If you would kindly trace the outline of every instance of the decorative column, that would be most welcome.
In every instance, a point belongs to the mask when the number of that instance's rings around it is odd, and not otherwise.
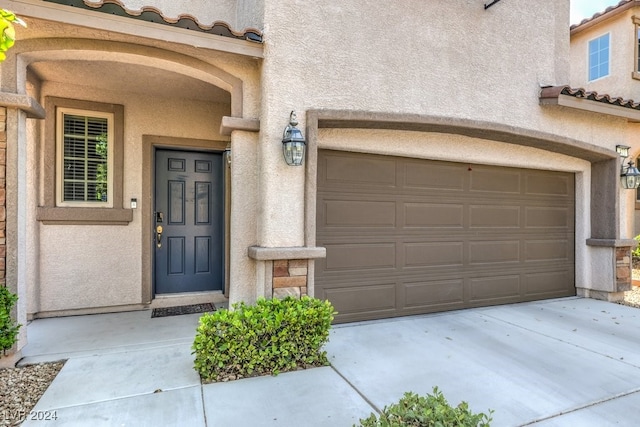
[[[290,296],[299,298],[305,295],[313,296],[313,264],[315,259],[326,257],[326,249],[321,247],[289,247],[271,248],[252,246],[248,248],[248,257],[265,263],[267,272],[264,276],[264,297],[284,298]]]

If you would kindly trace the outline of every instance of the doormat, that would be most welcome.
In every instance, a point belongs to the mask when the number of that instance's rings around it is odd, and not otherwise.
[[[164,317],[189,314],[212,312],[215,311],[214,305],[210,303],[205,303],[203,304],[197,304],[181,306],[170,307],[160,308],[153,308],[151,318]]]

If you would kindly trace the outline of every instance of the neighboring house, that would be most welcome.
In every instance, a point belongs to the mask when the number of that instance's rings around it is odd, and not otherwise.
[[[576,25],[571,26],[570,32],[571,48],[571,71],[570,80],[573,86],[597,93],[599,97],[609,96],[612,102],[617,103],[635,101],[640,103],[640,0],[623,0],[616,4]],[[638,125],[632,123],[628,127],[630,143],[633,147],[630,160],[636,160],[640,152],[640,146],[633,143],[640,138],[637,138]],[[640,234],[640,189],[636,194],[636,207],[633,227],[627,228],[634,236]],[[622,99],[615,100],[614,96]],[[640,106],[634,105],[637,110]]]
[[[631,131],[640,113],[633,105],[586,99],[569,87],[569,0],[501,1],[486,9],[483,1],[414,2],[225,0],[221,2],[105,0],[9,0],[5,6],[29,23],[0,67],[0,103],[6,115],[6,195],[6,284],[20,295],[17,318],[23,324],[28,318],[104,312],[223,300],[252,302],[261,297],[307,294],[332,300],[343,322],[575,295],[617,299],[629,286],[630,227],[633,205],[619,183],[618,144],[638,146]],[[287,166],[282,153],[283,131],[294,109],[308,145],[303,167]],[[28,341],[23,327],[19,348]]]

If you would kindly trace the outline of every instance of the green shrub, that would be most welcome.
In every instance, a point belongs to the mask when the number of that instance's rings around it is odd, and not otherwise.
[[[632,257],[638,259],[640,259],[640,246],[637,246],[632,252]],[[635,237],[635,240],[640,242],[640,235],[639,235]]]
[[[15,343],[18,332],[21,325],[17,324],[11,317],[11,311],[18,299],[17,295],[13,294],[4,286],[0,286],[0,347],[3,355],[6,354],[6,351],[12,348]]]
[[[475,414],[470,411],[467,402],[462,402],[456,407],[450,406],[442,393],[434,386],[433,395],[429,394],[425,397],[409,392],[405,393],[404,397],[397,403],[385,408],[378,419],[375,414],[371,414],[368,418],[360,420],[360,427],[489,427],[492,420],[491,415],[493,411],[489,410],[489,416],[483,413]]]
[[[206,314],[201,317],[192,349],[195,356],[195,367],[204,381],[218,381],[269,374],[276,375],[281,372],[328,364],[326,353],[320,349],[328,340],[334,309],[328,301],[323,301],[305,296],[300,299],[290,297],[283,299],[258,300],[257,305],[233,304],[233,310],[221,310]]]

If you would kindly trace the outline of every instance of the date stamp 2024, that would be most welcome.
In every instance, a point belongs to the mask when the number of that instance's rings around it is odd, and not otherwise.
[[[14,422],[22,422],[28,420],[46,421],[58,419],[57,411],[38,411],[30,410],[32,411],[16,410],[2,410],[0,413],[0,420],[4,420]]]

